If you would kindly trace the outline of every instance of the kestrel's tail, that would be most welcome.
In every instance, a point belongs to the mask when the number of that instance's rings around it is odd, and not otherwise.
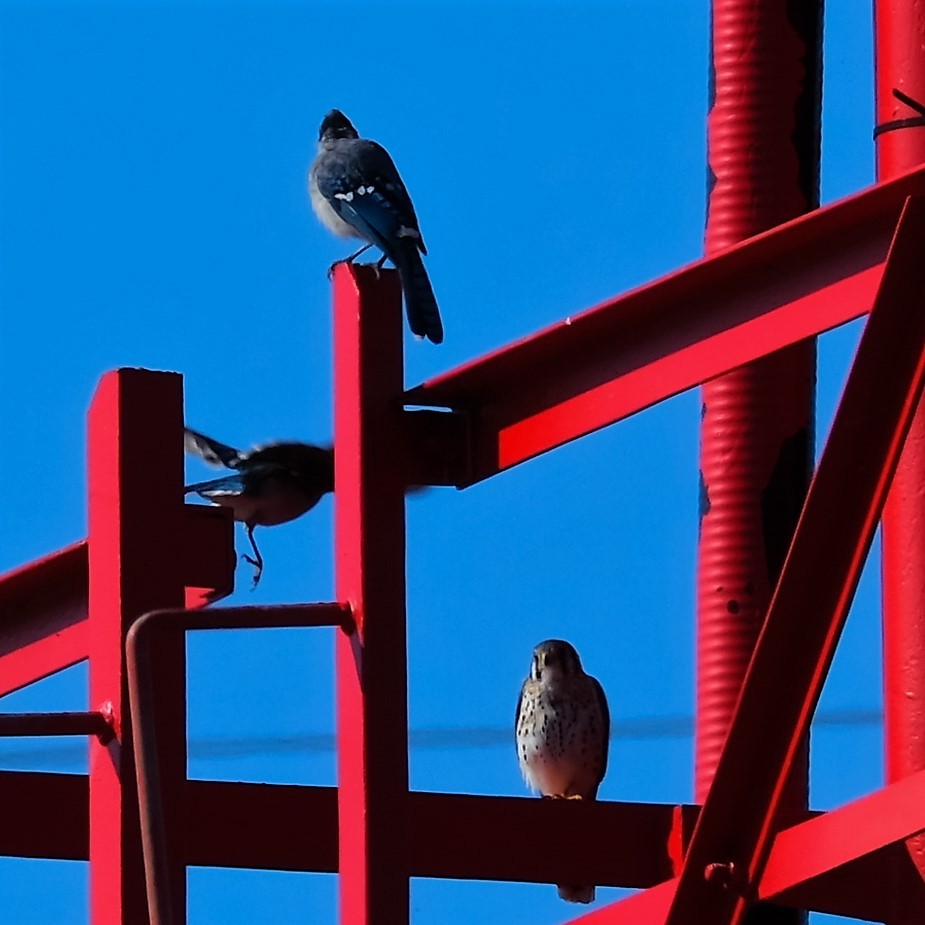
[[[590,886],[557,885],[559,897],[567,902],[590,904],[595,898],[595,886]]]

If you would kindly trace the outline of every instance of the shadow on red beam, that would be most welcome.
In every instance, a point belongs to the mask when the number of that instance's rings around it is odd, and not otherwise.
[[[582,882],[582,877],[601,886],[650,887],[673,874],[671,847],[679,825],[692,828],[698,807],[610,802],[589,803],[521,798],[411,792],[410,799],[412,825],[412,876],[441,878],[539,882]],[[544,845],[542,851],[523,852],[524,844]]]
[[[692,829],[698,807],[600,802],[596,805],[531,799],[413,792],[409,795],[413,876],[544,882],[581,874],[603,885],[645,888],[660,885],[581,918],[589,923],[655,922],[657,910],[666,911],[677,880],[671,879],[682,831]],[[779,833],[758,893],[761,899],[777,904],[875,920],[885,919],[895,903],[925,911],[925,887],[910,864],[903,840],[925,828],[925,771]],[[217,782],[192,780],[188,783],[186,852],[189,865],[335,873],[337,865],[337,799],[336,788]],[[87,860],[88,847],[88,793],[86,776],[0,771],[0,856]],[[528,856],[518,849],[524,838],[543,839],[549,850]],[[576,843],[593,846],[586,857],[575,851]]]
[[[0,576],[0,697],[87,658],[87,542],[82,541]]]
[[[605,886],[648,887],[672,875],[673,865],[669,850],[677,818],[691,828],[697,807],[599,802],[595,805],[561,801],[416,792],[409,793],[411,875],[417,877],[548,882],[583,875]],[[337,868],[337,789],[327,788],[191,781],[189,793],[188,863],[193,865],[245,867],[335,872]],[[542,840],[549,850],[526,854],[521,849],[524,838]],[[575,850],[581,844],[590,846],[586,852]]]
[[[188,783],[187,802],[187,864],[194,866],[226,867],[336,873],[338,861],[338,816],[336,788],[205,781],[192,780]]]
[[[761,356],[860,316],[870,310],[890,241],[906,196],[925,191],[925,166],[905,175],[797,219],[551,327],[405,393],[407,405],[447,408],[469,414],[471,470],[458,484],[470,484],[622,418]]]
[[[89,846],[89,797],[88,780],[85,775],[0,771],[0,856],[87,861]]]

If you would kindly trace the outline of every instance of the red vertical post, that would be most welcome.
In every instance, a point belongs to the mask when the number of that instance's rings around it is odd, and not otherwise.
[[[798,518],[811,473],[814,437],[815,342],[811,339],[704,384],[701,441],[701,529],[699,549],[696,750],[696,800],[703,802],[709,790],[753,649]],[[777,0],[714,0],[712,8],[712,103],[708,119],[708,158],[711,183],[705,244],[708,255],[818,206],[821,2],[782,3]],[[805,753],[796,770],[780,817],[795,814],[806,805],[808,766]],[[749,921],[802,922],[801,912],[757,909]]]
[[[887,782],[893,782],[925,767],[925,413],[920,409],[913,421],[883,514],[883,556],[882,560],[884,668],[885,766]],[[894,87],[920,103],[925,100],[925,6],[911,0],[877,0],[875,7],[876,112],[878,126],[919,115],[893,96]],[[925,126],[909,126],[883,132],[877,136],[878,179],[886,180],[925,161]],[[925,876],[925,838],[918,836],[907,844],[919,870]]]
[[[409,887],[407,837],[408,750],[405,588],[405,527],[402,419],[403,372],[401,294],[397,272],[382,272],[380,280],[372,269],[341,264],[334,275],[335,508],[336,582],[338,600],[351,605],[357,629],[337,635],[337,688],[340,921],[345,925],[399,924],[409,919]]]
[[[90,741],[90,900],[92,925],[141,925],[148,922],[139,825],[125,663],[125,634],[135,618],[152,609],[183,606],[184,594],[180,555],[183,519],[182,379],[179,375],[122,368],[103,377],[91,404],[88,425],[89,541],[89,648],[91,709],[111,709],[118,736],[107,745]],[[163,768],[169,827],[178,825],[183,810],[178,801],[186,771],[185,733],[184,648],[182,637],[166,641],[157,651],[158,681],[165,692],[159,706],[173,734],[164,751]],[[185,912],[185,868],[178,852],[171,859],[174,923],[180,923]]]

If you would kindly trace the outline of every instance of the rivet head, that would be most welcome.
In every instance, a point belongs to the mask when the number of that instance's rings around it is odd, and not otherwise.
[[[724,890],[731,889],[736,879],[737,870],[734,862],[729,861],[727,862],[715,862],[707,864],[704,869],[704,879],[708,882],[717,886]]]

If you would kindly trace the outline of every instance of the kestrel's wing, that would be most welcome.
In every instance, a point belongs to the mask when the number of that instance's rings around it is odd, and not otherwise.
[[[518,731],[525,689],[527,684],[527,680],[525,680],[521,687],[515,711],[514,733],[515,745],[515,750],[519,757],[519,749],[517,741],[517,731]]]
[[[603,729],[602,746],[602,761],[595,788],[595,799],[597,789],[604,777],[607,769],[610,737],[610,729],[611,723],[608,703],[603,688],[597,679],[589,676],[601,713]]]

